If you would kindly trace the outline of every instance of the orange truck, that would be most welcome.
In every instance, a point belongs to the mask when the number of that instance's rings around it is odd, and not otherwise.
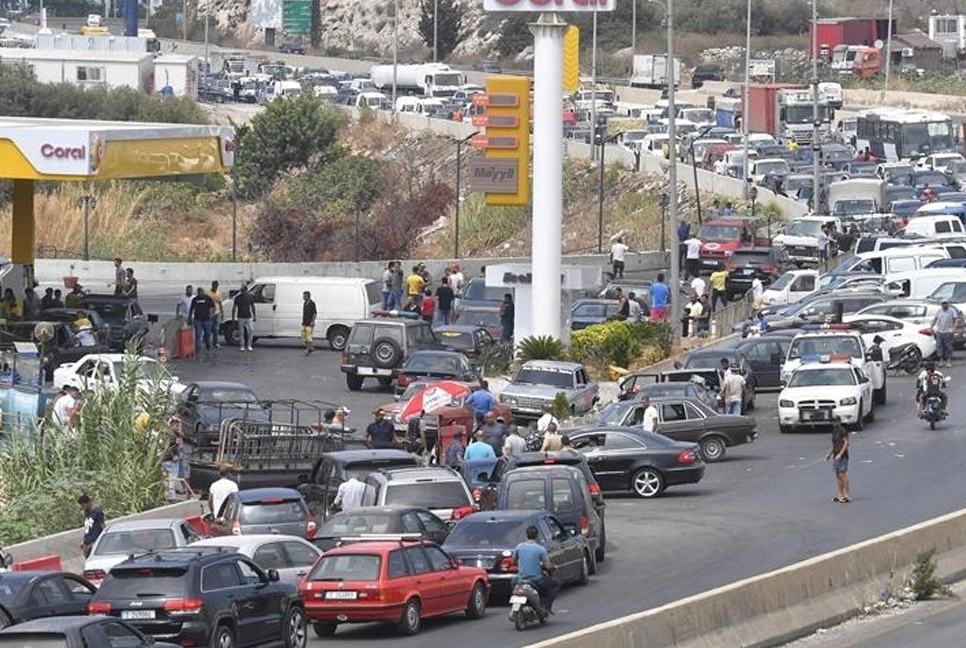
[[[846,77],[850,76],[860,79],[869,79],[875,77],[883,66],[882,52],[878,48],[861,45],[840,45],[833,50],[831,68],[839,77]]]

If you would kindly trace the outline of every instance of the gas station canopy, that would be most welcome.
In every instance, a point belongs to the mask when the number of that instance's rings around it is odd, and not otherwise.
[[[235,134],[233,127],[223,126],[0,117],[0,178],[18,180],[52,180],[75,181],[162,177],[225,172],[234,164]]]

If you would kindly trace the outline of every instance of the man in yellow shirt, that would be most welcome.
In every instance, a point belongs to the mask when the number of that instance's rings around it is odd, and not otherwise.
[[[727,304],[727,295],[726,288],[728,275],[728,271],[722,268],[713,272],[710,276],[709,280],[711,291],[711,309],[715,310],[719,298],[723,306]]]
[[[23,313],[21,305],[14,295],[12,289],[8,288],[4,290],[2,302],[2,314],[5,320],[19,320],[23,319]]]
[[[420,275],[418,266],[413,266],[411,274],[406,278],[407,298],[407,302],[410,307],[419,307],[421,302],[422,293],[426,283],[424,278]]]

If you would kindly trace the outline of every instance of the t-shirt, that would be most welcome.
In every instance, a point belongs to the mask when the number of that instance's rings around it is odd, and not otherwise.
[[[85,512],[84,519],[84,533],[82,543],[86,545],[90,545],[94,543],[104,530],[104,526],[105,518],[102,510],[98,507],[94,507],[89,511]]]
[[[727,401],[734,401],[741,400],[745,385],[745,379],[740,374],[728,371],[725,375],[722,387],[722,397]]]
[[[612,260],[616,262],[624,262],[626,253],[628,250],[628,246],[622,243],[614,243],[612,247],[611,254]]]
[[[70,423],[70,413],[76,404],[76,400],[69,394],[65,393],[58,397],[53,406],[53,415],[55,420],[62,425],[66,425]]]
[[[403,283],[403,274],[401,269],[393,272],[392,283],[392,291],[401,291]]]
[[[481,389],[473,392],[465,401],[465,404],[473,408],[475,413],[486,413],[495,409],[497,403],[493,395],[485,389]]]
[[[189,312],[194,319],[200,321],[206,321],[210,320],[215,309],[215,305],[212,299],[207,294],[195,296],[192,300]]]
[[[726,284],[728,275],[728,272],[724,270],[719,270],[712,273],[709,279],[712,290],[720,292],[724,292],[726,288]]]
[[[383,289],[386,293],[392,290],[393,276],[393,272],[389,269],[384,271],[382,278],[383,284]]]
[[[664,282],[656,282],[650,287],[651,307],[654,308],[665,308],[668,306],[669,296],[669,288]]]
[[[438,308],[442,311],[447,311],[451,310],[455,295],[453,289],[447,285],[443,285],[436,289],[436,299],[438,304]]]
[[[695,295],[699,297],[705,293],[706,285],[705,281],[699,277],[695,277],[690,284],[693,291]]]
[[[756,277],[752,282],[751,287],[753,298],[756,300],[760,300],[763,294],[763,285],[760,279]]]
[[[430,318],[434,315],[435,311],[435,306],[436,304],[434,299],[430,297],[424,297],[422,300],[420,305],[421,313],[424,317]]]
[[[936,313],[934,328],[936,332],[943,333],[949,333],[953,332],[953,327],[956,317],[956,312],[951,308],[946,309],[941,309]]]
[[[195,296],[186,294],[181,296],[178,304],[180,311],[181,317],[188,318],[192,302]]]
[[[545,435],[541,448],[541,452],[548,452],[561,451],[563,448],[563,443],[562,436],[558,433],[549,433]]]
[[[237,483],[232,480],[225,477],[221,477],[209,486],[209,494],[211,498],[212,509],[211,514],[217,517],[221,511],[224,503],[230,494],[237,493],[239,489]]]
[[[414,296],[420,294],[425,286],[425,280],[420,275],[413,273],[406,279],[407,291],[407,296]]]
[[[471,443],[467,447],[464,453],[464,460],[466,462],[479,460],[494,459],[496,458],[496,454],[491,446],[485,442],[476,440]]]
[[[464,282],[464,276],[461,271],[457,271],[450,275],[450,284],[449,284],[456,294],[461,294],[463,288]]]
[[[498,422],[491,423],[486,423],[480,427],[484,434],[484,441],[493,448],[496,454],[502,454],[503,438],[506,431],[505,424]]]
[[[373,448],[380,448],[391,447],[393,444],[394,426],[389,420],[384,419],[381,421],[375,421],[369,424],[366,430],[369,440]]]
[[[513,455],[516,454],[521,454],[527,451],[527,444],[525,439],[518,434],[511,434],[504,440],[504,453]]]
[[[353,477],[339,485],[334,503],[340,507],[342,511],[349,511],[362,506],[364,497],[366,490],[366,484]]]
[[[500,319],[501,327],[505,330],[512,330],[514,325],[515,305],[511,302],[504,302],[501,307],[500,312]]]
[[[518,566],[518,574],[520,578],[540,578],[543,574],[543,564],[550,561],[546,548],[535,542],[526,541],[517,545],[514,551],[514,558]]]
[[[700,258],[700,253],[702,244],[700,240],[695,238],[691,238],[685,241],[686,249],[686,258],[689,259],[695,260]]]
[[[546,432],[551,422],[557,424],[559,427],[559,421],[549,413],[545,413],[537,420],[537,431],[542,434]]]
[[[302,319],[302,326],[313,326],[315,321],[317,312],[315,302],[310,299],[303,302]]]
[[[834,425],[832,432],[832,436],[833,454],[837,456],[841,452],[844,445],[849,436],[849,434],[842,425]],[[846,449],[841,458],[849,459],[849,451]]]
[[[658,409],[652,404],[645,409],[642,421],[642,428],[646,431],[652,432],[655,430],[658,419]]]
[[[937,372],[926,373],[923,382],[926,393],[930,395],[937,395],[942,392],[943,380],[943,375]]]
[[[457,467],[464,454],[465,449],[461,442],[452,441],[446,448],[445,455],[445,465],[452,467]]]
[[[239,319],[251,319],[254,314],[254,300],[250,293],[246,291],[238,294],[235,298],[234,303],[235,310]]]
[[[623,320],[628,319],[630,310],[629,301],[626,297],[622,296],[619,301],[618,309],[616,315],[618,319]]]
[[[696,301],[688,304],[688,312],[691,318],[696,318],[700,317],[703,311],[703,307],[700,301]]]
[[[220,291],[216,290],[212,290],[208,292],[209,297],[211,298],[215,305],[215,310],[214,314],[219,316],[223,314],[222,303],[223,300]]]

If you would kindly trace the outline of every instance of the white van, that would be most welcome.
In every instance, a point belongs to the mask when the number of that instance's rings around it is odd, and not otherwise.
[[[942,247],[903,246],[858,254],[853,257],[854,261],[848,271],[873,272],[887,276],[895,273],[922,269],[934,260],[950,258],[950,252]]]
[[[914,216],[910,219],[904,229],[905,235],[917,235],[930,238],[961,238],[965,234],[962,222],[958,216],[949,213],[931,214],[928,210],[929,206],[918,209]]]
[[[791,304],[796,302],[818,289],[818,281],[819,275],[818,271],[806,269],[789,271],[777,278],[762,294],[762,305],[767,306]]]
[[[302,293],[308,290],[318,309],[314,335],[316,339],[326,339],[333,350],[341,351],[345,347],[351,328],[357,321],[371,316],[372,309],[381,303],[381,282],[367,278],[331,277],[261,277],[248,284],[255,303],[256,319],[253,324],[255,338],[298,338],[300,334],[303,302]],[[231,318],[234,297],[223,301],[224,322],[220,328],[229,344],[240,345],[238,323]]]
[[[936,288],[947,282],[958,280],[966,281],[966,269],[960,268],[924,268],[922,269],[891,274],[886,277],[886,289],[897,297],[905,297],[915,299],[923,299],[931,295]]]
[[[947,301],[962,313],[966,313],[966,279],[960,280],[948,281],[941,284],[930,294],[928,300],[932,302],[939,303],[942,301]]]

